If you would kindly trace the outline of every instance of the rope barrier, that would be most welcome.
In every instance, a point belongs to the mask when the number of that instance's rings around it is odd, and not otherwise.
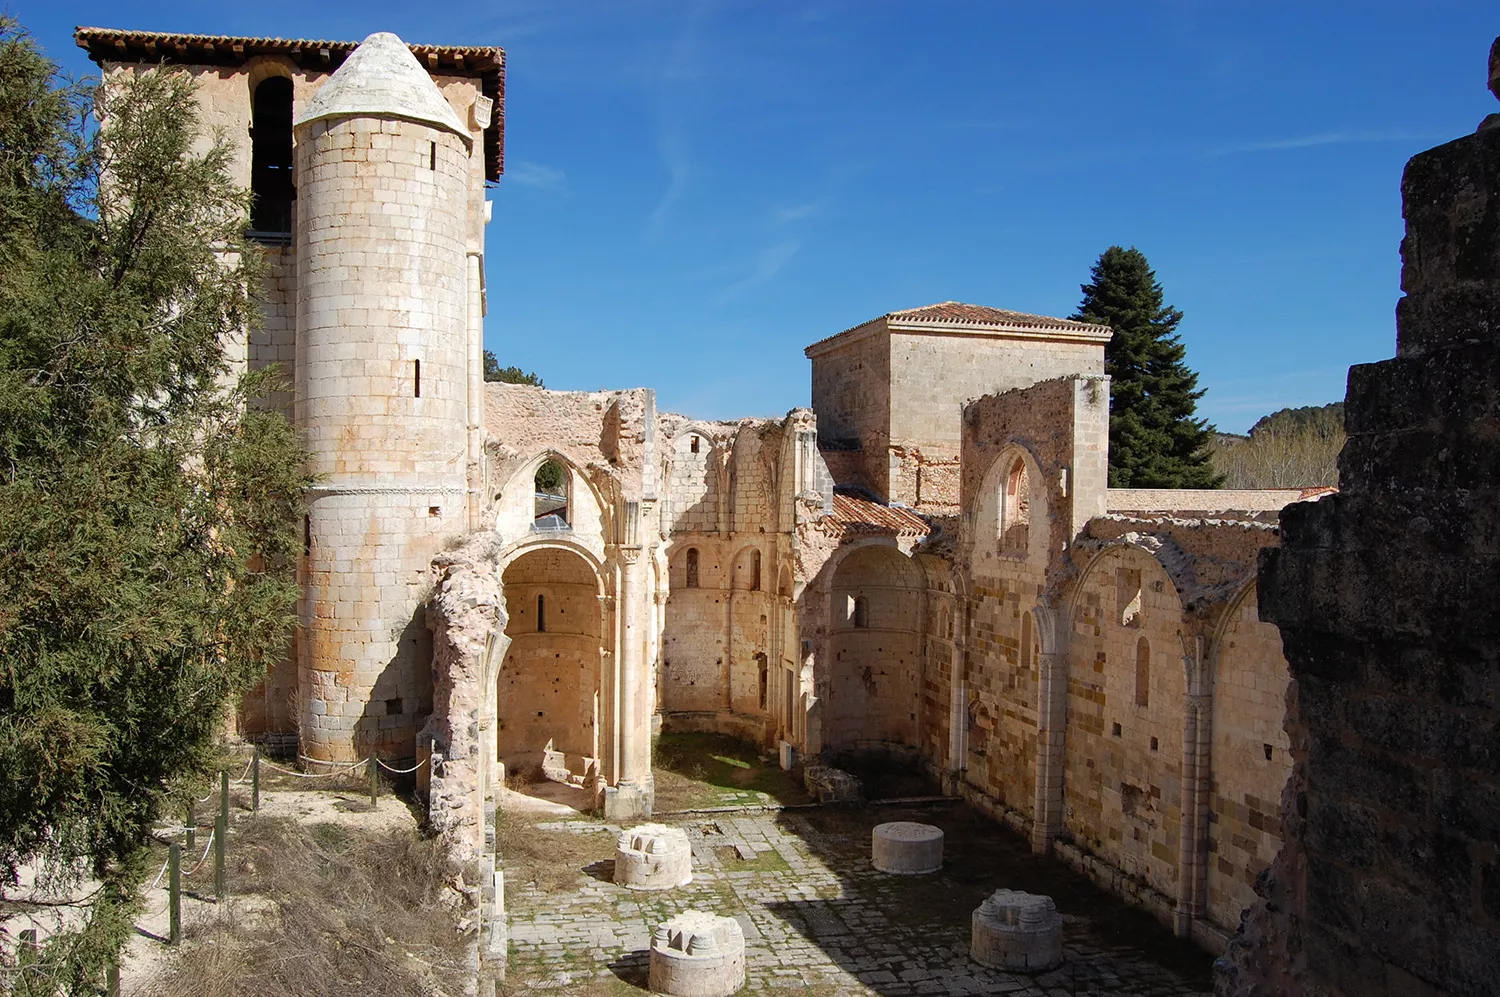
[[[412,774],[431,762],[431,755],[428,758],[410,768],[404,769],[399,769],[391,767],[377,757],[376,760],[378,765],[387,772],[394,774]]]
[[[164,862],[158,874],[152,884],[148,889],[148,893],[158,888],[162,878],[165,874],[170,863],[170,855]]]
[[[232,781],[232,784],[237,785],[242,784],[247,781],[252,767],[254,763],[254,757],[248,762],[245,769],[240,777]]]
[[[184,876],[190,876],[196,873],[205,864],[217,830],[210,832],[201,858],[192,868],[183,873]]]
[[[346,774],[368,763],[368,759],[360,760],[352,763],[342,769],[333,772],[313,773],[304,773],[284,768],[262,758],[262,764],[274,770],[294,777],[311,779],[316,778],[323,778]],[[304,761],[311,761],[317,764],[328,764],[312,759],[298,757]]]

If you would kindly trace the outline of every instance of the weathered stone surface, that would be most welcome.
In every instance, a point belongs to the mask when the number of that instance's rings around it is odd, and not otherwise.
[[[687,836],[681,829],[658,824],[645,824],[626,830],[619,835],[615,853],[614,882],[634,890],[666,890],[685,885],[692,881],[691,848]]]
[[[1217,992],[1224,997],[1378,997],[1493,994],[1500,973],[1500,892],[1495,889],[1500,826],[1500,797],[1489,789],[1500,780],[1500,570],[1495,509],[1500,509],[1500,380],[1500,130],[1490,128],[1413,157],[1401,185],[1406,221],[1396,359],[1352,368],[1346,410],[1350,438],[1341,460],[1343,492],[1336,498],[1284,510],[1282,546],[1261,554],[1261,615],[1279,626],[1291,674],[1286,725],[1296,762],[1282,799],[1283,848],[1256,890],[1264,900],[1250,910],[1218,969]],[[1493,85],[1499,39],[1490,59]]]
[[[935,872],[942,867],[944,835],[942,829],[932,825],[903,821],[881,823],[872,830],[871,859],[873,867],[883,872],[901,875],[923,875]]]
[[[807,764],[802,771],[806,790],[820,803],[841,802],[856,802],[862,798],[862,788],[858,778],[847,772],[830,766],[818,764]]]
[[[677,997],[729,997],[745,984],[745,941],[742,927],[736,919],[689,909],[658,926],[651,940],[649,971],[649,987],[652,992]]]
[[[973,913],[971,921],[971,957],[982,965],[997,968],[1036,972],[1052,969],[1061,964],[1063,957],[1061,928],[1062,918],[1050,897],[1000,888],[983,901]]]

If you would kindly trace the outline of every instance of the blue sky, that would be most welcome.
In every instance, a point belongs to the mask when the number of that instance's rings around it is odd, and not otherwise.
[[[1109,244],[1137,245],[1154,264],[1169,301],[1187,314],[1180,330],[1206,393],[1199,412],[1230,432],[1277,408],[1342,399],[1347,365],[1392,356],[1401,233],[1399,176],[1412,154],[1468,132],[1496,105],[1484,89],[1487,51],[1500,26],[1494,2],[1247,3],[776,2],[718,3],[541,0],[477,3],[10,3],[10,9],[72,73],[93,70],[70,36],[75,24],[178,31],[355,39],[392,29],[410,41],[502,45],[508,52],[506,177],[495,191],[487,254],[490,303],[485,342],[505,363],[536,370],[556,389],[655,386],[662,408],[709,419],[779,414],[810,399],[805,344],[885,312],[948,299],[1067,316],[1092,263]]]

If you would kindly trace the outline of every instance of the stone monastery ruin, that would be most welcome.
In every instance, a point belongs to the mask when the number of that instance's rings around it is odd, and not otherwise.
[[[958,794],[1211,948],[1221,948],[1281,844],[1280,799],[1292,765],[1283,721],[1289,673],[1277,627],[1258,618],[1257,557],[1278,542],[1279,510],[1321,492],[1140,490],[1107,488],[1109,381],[1103,374],[1108,328],[950,301],[888,313],[811,344],[812,405],[777,418],[705,423],[658,410],[651,389],[569,393],[482,381],[486,188],[502,176],[505,55],[499,48],[411,45],[379,33],[359,44],[79,29],[77,40],[109,75],[170,62],[196,77],[206,122],[235,140],[237,176],[258,195],[253,225],[270,261],[263,326],[236,347],[250,368],[281,364],[295,389],[268,402],[288,409],[314,454],[297,641],[239,719],[247,735],[292,743],[309,760],[431,760],[431,816],[465,856],[482,852],[492,792],[506,769],[533,767],[585,787],[612,820],[651,814],[653,736],[659,729],[727,732],[752,739],[792,762],[879,752],[920,763]]]

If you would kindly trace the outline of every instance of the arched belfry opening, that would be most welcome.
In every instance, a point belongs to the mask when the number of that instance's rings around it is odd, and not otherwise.
[[[534,529],[541,531],[567,530],[571,528],[569,484],[566,468],[558,460],[546,460],[537,470],[534,481],[535,502],[534,509]]]
[[[496,756],[510,771],[535,771],[547,750],[562,752],[572,773],[584,776],[589,763],[598,757],[597,719],[603,626],[596,571],[584,558],[572,551],[548,548],[524,553],[505,568],[502,577],[510,642],[496,678]]]
[[[1029,475],[1024,459],[1017,456],[1008,469],[1005,477],[1001,508],[1000,538],[1002,550],[1013,552],[1024,552],[1028,547],[1031,500]]]
[[[293,178],[293,93],[291,80],[281,76],[271,76],[258,84],[253,92],[251,136],[251,189],[253,196],[251,227],[254,232],[267,235],[290,235],[292,228],[292,204],[296,196]]]

